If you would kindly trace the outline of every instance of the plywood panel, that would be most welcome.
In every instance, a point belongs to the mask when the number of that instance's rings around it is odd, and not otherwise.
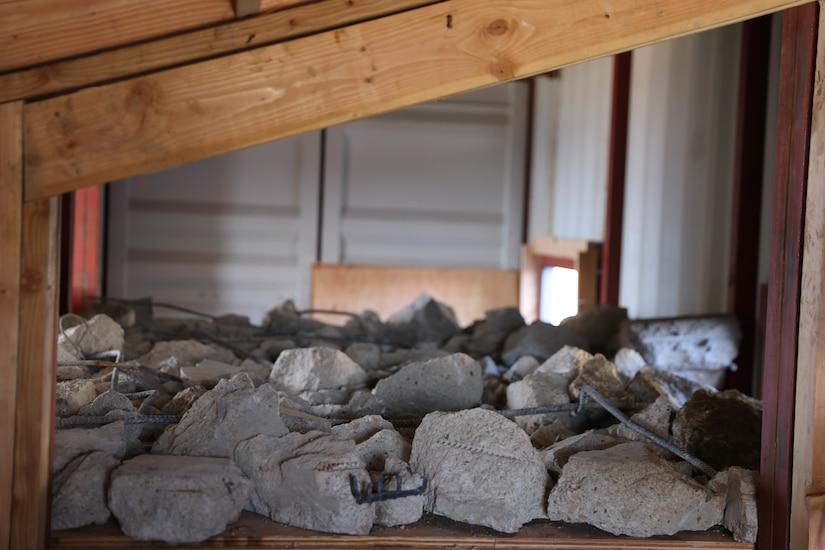
[[[2,264],[0,271],[0,397],[0,488],[0,548],[9,548],[10,536],[14,452],[15,416],[17,400],[18,350],[20,328],[17,322],[20,302],[22,228],[22,184],[23,180],[22,117],[22,103],[0,104],[0,198],[0,257]]]
[[[336,30],[114,84],[26,105],[26,200],[190,162],[216,154],[537,73],[665,39],[739,21],[744,18],[803,3],[799,0],[730,0],[726,2],[666,0],[651,3],[623,0],[606,7],[602,0],[492,0],[482,3],[472,0],[449,0],[438,4]]]
[[[50,487],[55,408],[56,356],[56,326],[58,197],[53,197],[25,203],[22,213],[23,243],[21,265],[17,392],[12,515],[11,548],[41,548],[46,546],[50,499]]]
[[[311,308],[316,309],[328,309],[346,312],[359,313],[366,309],[374,310],[384,321],[392,314],[408,304],[423,292],[452,307],[461,326],[467,326],[477,319],[483,319],[485,311],[506,306],[518,307],[518,272],[514,270],[489,270],[368,266],[333,264],[314,264],[312,272]],[[328,316],[323,319],[338,324],[342,324],[347,318],[339,316]]]

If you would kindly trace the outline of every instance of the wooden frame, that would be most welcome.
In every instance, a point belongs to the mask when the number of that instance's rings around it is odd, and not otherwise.
[[[801,5],[803,0],[660,0],[656,2],[581,0],[447,0],[399,13],[387,2],[380,18],[203,61],[179,61],[181,66],[35,101],[19,101],[0,104],[0,257],[4,258],[0,278],[0,402],[0,548],[43,548],[47,542],[51,448],[54,412],[55,274],[57,263],[57,194],[196,160],[200,158],[532,74]],[[772,247],[784,260],[771,274],[770,320],[769,341],[768,361],[778,389],[777,399],[766,400],[765,415],[776,421],[772,433],[793,450],[793,468],[783,453],[782,484],[762,488],[783,493],[772,499],[773,534],[763,548],[784,547],[783,540],[803,549],[814,526],[802,495],[808,493],[811,505],[822,502],[825,480],[812,468],[825,462],[825,406],[815,400],[825,394],[823,340],[825,332],[825,290],[822,273],[825,226],[825,126],[822,122],[825,82],[816,80],[813,109],[794,111],[797,125],[814,121],[810,140],[788,140],[789,155],[812,155],[805,194],[805,171],[796,164],[776,186],[799,186],[774,237]],[[0,39],[7,71],[43,62],[46,73],[57,58],[200,27],[234,19],[233,5],[222,0],[139,3],[108,3],[119,29],[130,28],[129,13],[152,13],[152,20],[134,21],[134,29],[114,37],[95,26],[81,41],[77,32],[61,32],[67,20],[83,31],[93,13],[81,8],[89,2],[63,0],[48,4],[62,19],[44,11],[45,2],[28,2],[26,13],[46,13],[42,26],[34,17],[25,29],[55,39],[30,51],[13,43],[7,9],[0,11]],[[820,32],[815,68],[825,72],[825,45]],[[802,249],[792,241],[804,245],[801,293],[793,293]],[[802,241],[802,209],[807,196],[807,228]],[[794,410],[787,414],[787,398],[798,388]],[[797,366],[796,325],[800,328]],[[810,76],[812,66],[796,66]],[[101,82],[122,78],[103,74]]]

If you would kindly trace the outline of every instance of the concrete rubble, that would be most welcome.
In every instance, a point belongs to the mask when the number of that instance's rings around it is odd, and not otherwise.
[[[270,310],[260,327],[234,314],[208,319],[154,319],[148,303],[93,310],[88,321],[64,330],[57,396],[58,431],[55,440],[52,529],[60,530],[116,520],[127,535],[142,540],[196,543],[221,532],[245,509],[276,521],[320,532],[366,535],[376,526],[404,526],[430,513],[512,534],[534,519],[588,523],[613,534],[646,537],[724,525],[739,542],[755,541],[761,406],[738,392],[721,392],[705,383],[663,368],[665,349],[652,344],[661,327],[628,321],[622,308],[597,308],[555,326],[538,322],[527,325],[516,308],[495,309],[462,331],[449,307],[424,294],[385,323],[369,310],[348,318],[343,326],[331,326],[303,316],[290,301]],[[588,397],[579,410],[582,387],[592,388],[637,423],[708,463],[718,474],[704,473],[623,424]],[[684,358],[712,358],[714,373],[726,367],[728,353],[715,337],[701,343],[693,335],[709,333],[706,325],[676,324],[688,339],[670,350]],[[116,366],[82,364],[78,359],[102,352],[120,352]],[[727,323],[713,324],[722,341],[733,333]],[[122,326],[101,312],[116,314]]]
[[[139,540],[158,540],[177,543],[197,542],[224,531],[227,525],[237,520],[251,493],[252,485],[231,460],[222,458],[163,455],[152,454],[139,456],[127,461],[112,472],[108,496],[109,507],[126,535]]]
[[[515,424],[494,412],[481,409],[471,409],[452,413],[434,412],[426,416],[417,430],[413,444],[411,464],[414,471],[429,478],[425,503],[425,511],[468,523],[487,526],[504,533],[515,533],[525,523],[545,516],[544,500],[547,488],[548,475],[538,451],[534,449],[527,434]]]

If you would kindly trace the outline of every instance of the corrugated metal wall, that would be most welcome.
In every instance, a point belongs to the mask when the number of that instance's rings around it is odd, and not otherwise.
[[[621,277],[620,301],[634,318],[714,312],[725,310],[729,240],[729,221],[733,171],[732,158],[734,139],[740,28],[733,26],[655,45],[633,52],[628,158]],[[531,205],[530,238],[544,234],[562,238],[602,241],[603,236],[612,67],[611,57],[563,69],[559,81],[539,82],[536,111],[550,116],[535,119],[532,196],[542,202]],[[547,219],[541,223],[542,209],[546,207]],[[559,102],[555,108],[545,102]]]

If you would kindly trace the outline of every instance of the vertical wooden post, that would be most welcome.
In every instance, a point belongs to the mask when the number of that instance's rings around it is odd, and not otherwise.
[[[19,282],[19,337],[17,361],[17,398],[15,420],[13,497],[11,519],[11,548],[43,548],[47,546],[49,526],[50,489],[55,410],[56,362],[56,327],[59,199],[55,196],[24,203],[22,209],[22,242],[21,271]]]
[[[794,549],[825,548],[825,471],[822,466],[825,462],[825,404],[821,401],[825,392],[825,275],[825,180],[825,84],[820,77],[814,81],[813,104],[811,110],[811,129],[800,303],[800,316],[794,432],[793,474],[791,506],[790,547]],[[820,8],[815,64],[817,74],[825,73],[825,12]]]
[[[620,273],[624,204],[630,91],[632,52],[626,52],[614,56],[614,64],[611,120],[607,185],[606,214],[601,261],[600,303],[619,306],[619,277]]]
[[[808,162],[815,49],[818,24],[818,4],[814,3],[784,11],[780,69],[781,87],[778,102],[776,148],[768,289],[767,322],[763,384],[763,415],[760,485],[758,549],[765,550],[789,547],[792,473],[793,469],[793,441],[802,258],[803,229]]]
[[[737,122],[731,228],[731,245],[728,290],[728,312],[736,315],[742,330],[742,339],[737,360],[738,370],[728,373],[726,386],[751,394],[754,389],[754,374],[761,374],[761,370],[755,368],[755,350],[757,330],[757,311],[760,217],[762,198],[763,166],[769,72],[771,16],[765,16],[746,22],[742,25]]]
[[[0,270],[0,549],[11,548],[11,521],[17,380],[19,329],[18,323],[19,305],[19,287],[21,270],[23,162],[22,131],[23,102],[0,104],[0,259],[2,263]]]

